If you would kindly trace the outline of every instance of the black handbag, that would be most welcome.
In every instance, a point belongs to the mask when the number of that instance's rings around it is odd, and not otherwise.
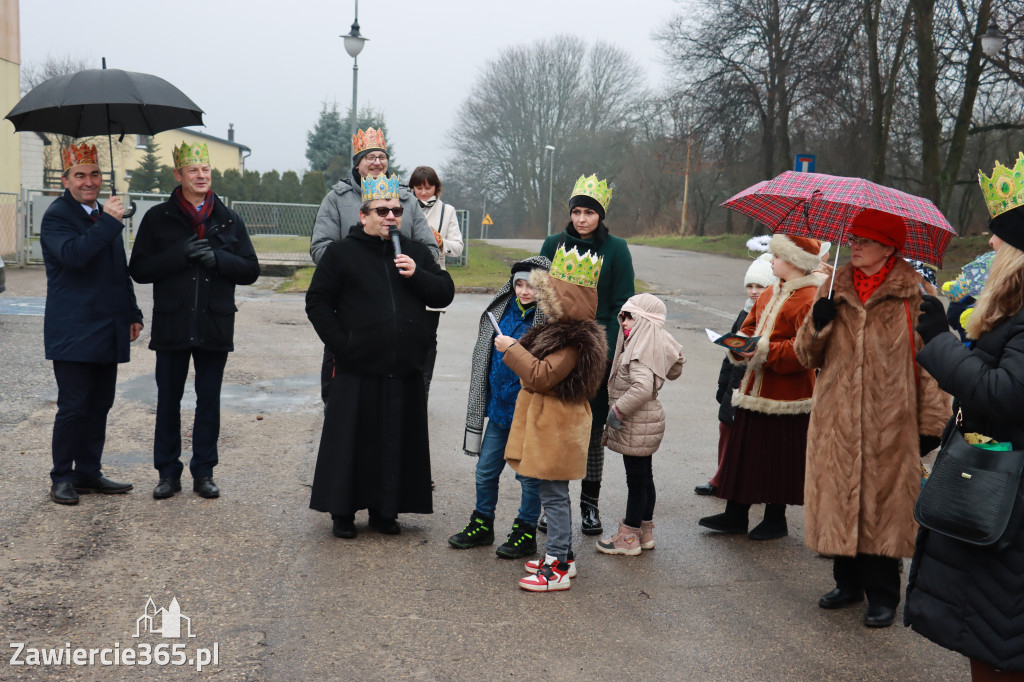
[[[975,546],[1001,549],[1005,546],[1003,540],[1011,535],[1007,530],[1015,525],[1019,511],[1015,509],[1024,469],[1024,450],[992,451],[978,448],[966,442],[958,427],[961,416],[958,409],[956,423],[949,424],[931,474],[919,496],[914,509],[914,518],[924,528]]]

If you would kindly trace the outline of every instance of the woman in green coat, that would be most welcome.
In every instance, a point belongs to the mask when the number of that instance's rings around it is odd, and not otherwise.
[[[598,302],[595,320],[605,327],[609,347],[605,377],[600,390],[590,403],[593,416],[588,456],[586,477],[582,481],[580,508],[583,534],[598,535],[603,532],[598,506],[603,467],[604,451],[601,442],[609,406],[607,383],[613,353],[618,334],[618,315],[623,305],[634,293],[634,274],[631,256],[625,239],[611,235],[604,221],[612,193],[606,181],[597,179],[596,175],[585,177],[581,175],[574,187],[569,201],[570,221],[562,232],[547,237],[539,254],[552,259],[559,246],[564,244],[567,250],[575,246],[579,251],[593,251],[604,260],[597,287]],[[546,518],[542,515],[537,529],[546,530]]]

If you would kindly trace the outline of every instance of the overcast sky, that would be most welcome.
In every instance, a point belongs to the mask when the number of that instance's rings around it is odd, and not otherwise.
[[[343,115],[352,101],[352,62],[339,35],[348,33],[354,16],[354,0],[206,0],[202,2],[168,2],[164,0],[21,0],[21,62],[26,65],[43,63],[49,55],[84,59],[98,68],[104,56],[109,67],[160,75],[181,89],[205,111],[206,132],[224,138],[230,122],[235,125],[237,141],[253,149],[246,168],[305,171],[306,135],[317,119],[323,101],[337,102]],[[695,0],[589,0],[515,0],[497,3],[478,0],[423,0],[419,2],[364,0],[358,4],[361,33],[370,39],[359,57],[359,104],[383,109],[398,162],[408,170],[418,165],[440,166],[450,155],[444,138],[484,63],[507,47],[563,33],[612,42],[632,54],[647,73],[648,84],[656,88],[666,76],[652,32]]]

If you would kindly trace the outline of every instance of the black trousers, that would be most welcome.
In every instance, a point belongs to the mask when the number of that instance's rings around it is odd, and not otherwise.
[[[649,456],[635,456],[623,455],[628,493],[625,517],[624,521],[628,526],[636,528],[640,527],[642,521],[653,521],[653,513],[656,501],[656,492],[653,477],[652,463],[653,457]]]
[[[441,311],[427,311],[428,323],[426,329],[428,336],[428,341],[429,345],[423,372],[425,390],[429,399],[429,392],[435,363],[437,354],[437,332]]]
[[[50,475],[53,482],[95,481],[101,474],[101,458],[105,441],[107,416],[114,399],[117,371],[117,363],[98,363],[53,361],[54,374],[58,388],[57,413],[54,423],[52,442],[53,468]]]
[[[869,604],[875,604],[895,609],[900,601],[900,583],[899,568],[900,560],[895,558],[868,554],[859,554],[854,557],[844,557],[838,556],[833,558],[833,574],[837,587],[845,591],[864,591]]]
[[[223,375],[228,353],[224,351],[205,351],[196,348],[177,351],[156,351],[156,378],[158,394],[156,425],[154,441],[154,465],[161,478],[179,478],[183,470],[181,455],[181,425],[180,406],[191,358],[195,368],[196,408],[192,432],[192,457],[189,470],[194,478],[212,476],[213,469],[218,463],[217,443],[219,438],[220,396]]]

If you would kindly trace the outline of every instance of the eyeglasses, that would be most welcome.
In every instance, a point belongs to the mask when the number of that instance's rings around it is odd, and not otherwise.
[[[389,157],[383,154],[377,154],[379,155],[368,156],[363,157],[367,162],[371,164],[380,163],[385,163]]]
[[[848,239],[848,243],[851,247],[854,246],[858,246],[860,247],[872,245],[881,245],[880,243],[874,240],[858,237],[851,237]]]
[[[388,207],[375,207],[369,210],[375,211],[378,216],[382,218],[386,218],[390,212],[396,217],[401,217],[405,211],[403,207],[390,208]]]

